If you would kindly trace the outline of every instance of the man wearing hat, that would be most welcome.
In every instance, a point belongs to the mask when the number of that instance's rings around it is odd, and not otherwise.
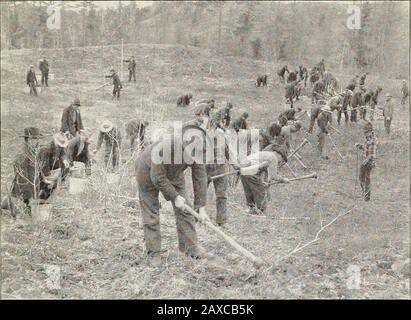
[[[325,138],[329,133],[328,129],[330,124],[331,126],[332,124],[332,112],[329,106],[324,106],[321,110],[318,115],[317,120],[318,129],[317,127],[318,146],[318,150],[320,155],[323,159],[328,160],[328,156],[324,155],[324,152]]]
[[[233,121],[231,124],[231,128],[235,130],[237,133],[241,130],[245,130],[248,129],[248,125],[247,120],[249,115],[247,112],[243,112],[241,116]]]
[[[136,81],[136,64],[135,57],[133,56],[131,56],[129,60],[122,60],[127,63],[128,63],[128,67],[129,75],[128,82],[131,82],[132,76],[134,80],[135,83]]]
[[[42,175],[43,178],[40,184],[40,199],[46,199],[50,196],[53,191],[57,186],[57,181],[60,176],[63,181],[67,175],[69,171],[69,162],[65,150],[69,143],[67,136],[60,132],[53,135],[53,140],[43,146],[39,150],[38,157]],[[59,176],[54,176],[50,175],[52,170],[60,169],[61,169]]]
[[[85,164],[85,172],[87,176],[91,175],[91,159],[89,151],[89,139],[92,133],[89,129],[80,130],[80,133],[75,137],[70,140],[66,149],[66,153],[71,167],[74,161],[81,162]]]
[[[176,219],[179,250],[189,256],[195,258],[201,258],[202,254],[199,250],[195,225],[195,218],[183,208],[185,204],[191,205],[188,201],[185,183],[185,170],[190,166],[194,192],[194,207],[204,219],[208,219],[205,208],[207,195],[207,176],[204,162],[197,160],[191,156],[191,151],[186,147],[192,143],[189,138],[193,135],[199,135],[204,139],[195,139],[200,143],[198,148],[201,152],[199,156],[204,158],[206,147],[206,131],[196,126],[183,126],[182,136],[170,135],[146,148],[138,157],[136,161],[136,176],[142,214],[146,253],[156,267],[161,263],[161,240],[159,211],[160,207],[159,196],[160,191],[165,199],[172,202]],[[161,152],[162,158],[157,158]]]
[[[404,80],[402,82],[401,94],[402,93],[401,105],[404,106],[406,104],[406,100],[409,94],[409,90],[408,87],[407,82],[408,81]]]
[[[30,95],[33,95],[38,96],[37,92],[36,87],[38,84],[38,83],[34,69],[34,66],[32,65],[27,73],[26,80],[27,85],[30,87]]]
[[[113,82],[113,99],[116,98],[117,98],[118,101],[120,98],[120,90],[122,89],[122,85],[119,77],[113,68],[110,71],[110,75],[107,75],[104,77],[108,78],[112,78]]]
[[[108,164],[111,157],[112,172],[115,172],[119,164],[119,158],[120,154],[119,149],[121,145],[122,138],[119,129],[115,126],[108,120],[104,120],[101,125],[96,148],[97,149],[93,150],[93,154],[95,154],[99,151],[103,142],[105,143],[104,160],[106,168],[108,168]]]
[[[146,128],[148,127],[149,123],[148,121],[139,120],[133,119],[131,119],[126,123],[125,128],[126,134],[127,136],[130,140],[130,146],[132,150],[133,151],[134,151],[134,147],[135,139],[138,138],[139,142],[139,149],[143,149],[144,147],[144,140]]]
[[[65,108],[63,111],[61,123],[61,132],[65,133],[69,138],[77,136],[79,134],[80,130],[84,129],[81,117],[80,110],[80,100],[77,96],[71,105]]]
[[[375,106],[378,104],[378,97],[381,91],[382,91],[382,87],[378,86],[374,91],[370,89],[368,89],[364,96],[364,103],[365,105],[369,105],[371,109],[370,112],[370,120],[373,121],[374,119]],[[365,121],[365,116],[364,119]]]
[[[363,130],[366,140],[364,144],[356,143],[355,146],[358,150],[363,150],[363,157],[364,159],[361,164],[359,174],[359,178],[363,196],[365,201],[369,201],[371,194],[371,182],[370,178],[371,170],[375,167],[376,151],[376,141],[373,130],[371,122],[366,122],[364,126],[363,125]]]
[[[43,57],[43,61],[42,59],[39,64],[39,68],[42,74],[42,76],[41,80],[42,86],[46,85],[48,88],[48,80],[49,68],[49,64],[45,57]]]
[[[41,180],[40,167],[37,156],[39,143],[39,139],[43,137],[38,128],[32,127],[28,127],[24,129],[24,133],[21,137],[25,138],[22,152],[18,154],[13,164],[14,172],[15,176],[12,184],[10,196],[21,199],[26,205],[28,210],[30,210],[29,204],[31,199],[39,199],[40,183]],[[7,197],[2,201],[2,209],[11,209],[13,217],[18,213],[14,212],[11,199]]]
[[[380,107],[378,108],[383,110],[384,121],[384,124],[387,134],[390,134],[390,127],[392,122],[394,109],[395,105],[395,102],[390,93],[387,93],[386,95],[386,99],[385,103],[383,107]]]

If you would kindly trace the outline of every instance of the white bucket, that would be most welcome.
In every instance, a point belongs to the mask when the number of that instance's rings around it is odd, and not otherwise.
[[[32,204],[30,205],[31,209],[31,214],[33,222],[38,223],[45,222],[49,220],[50,219],[53,207],[51,204]]]
[[[116,173],[107,173],[106,179],[107,177],[107,183],[110,184],[118,184],[120,180],[120,175]]]
[[[48,76],[49,81],[50,80],[54,80],[55,78],[55,77],[54,73],[49,73]]]
[[[73,166],[70,168],[71,176],[71,177],[76,178],[84,178],[85,176],[85,167],[84,163],[78,162],[74,161],[76,162],[73,162]]]
[[[87,179],[81,178],[70,177],[69,180],[69,193],[72,194],[78,194],[83,193],[86,187],[87,181]]]

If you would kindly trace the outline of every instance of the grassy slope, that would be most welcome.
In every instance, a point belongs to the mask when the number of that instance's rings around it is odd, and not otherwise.
[[[103,183],[102,158],[100,153],[87,192],[79,196],[69,195],[67,189],[59,189],[50,201],[56,206],[52,221],[41,229],[25,219],[12,220],[8,214],[2,214],[2,297],[120,298],[409,298],[409,281],[404,273],[397,274],[390,268],[394,262],[404,261],[409,247],[408,130],[408,112],[397,110],[395,116],[392,136],[386,137],[381,120],[376,121],[380,158],[372,175],[373,201],[367,204],[354,197],[355,169],[354,142],[363,140],[359,126],[342,127],[343,135],[333,137],[347,159],[341,163],[329,145],[330,162],[319,160],[314,151],[308,147],[302,153],[307,164],[320,175],[318,181],[307,181],[272,188],[272,199],[265,217],[247,216],[241,184],[230,190],[229,205],[230,223],[223,229],[256,254],[273,263],[300,243],[304,244],[314,238],[322,219],[324,224],[355,205],[355,209],[325,230],[320,240],[270,269],[250,274],[250,265],[202,226],[197,226],[201,245],[218,256],[231,271],[206,261],[194,262],[178,253],[174,219],[170,205],[164,201],[161,215],[163,247],[168,249],[166,267],[160,270],[152,269],[143,258],[144,245],[139,207],[132,209],[124,205],[130,197],[136,197],[132,158],[125,151],[121,185],[118,190],[108,190]],[[103,82],[102,76],[112,64],[112,59],[120,55],[119,47],[92,48],[63,51],[43,51],[49,58],[56,80],[50,80],[51,87],[41,92],[38,99],[30,99],[24,84],[25,68],[43,54],[27,50],[1,53],[1,100],[1,158],[2,191],[12,178],[11,163],[22,142],[16,137],[27,125],[35,125],[47,132],[58,131],[62,109],[79,93],[82,101],[82,114],[85,125],[96,130],[98,121],[106,117],[114,118],[120,126],[130,117],[142,117],[151,122],[150,129],[166,126],[173,120],[190,120],[192,112],[175,108],[176,96],[191,91],[196,100],[212,96],[218,101],[232,101],[238,113],[245,110],[250,111],[250,124],[265,125],[275,119],[284,107],[282,87],[277,84],[268,90],[253,87],[256,73],[270,72],[274,76],[277,65],[234,57],[214,57],[206,50],[173,46],[146,45],[125,47],[125,57],[132,53],[138,58],[137,83],[126,84],[121,103],[111,102],[110,87],[95,91]],[[46,264],[61,266],[61,289],[56,291],[46,289]],[[352,264],[361,267],[362,284],[359,290],[347,290],[347,267]],[[371,76],[368,82],[372,85],[380,84],[398,97],[400,84],[398,80],[382,79]],[[210,191],[208,210],[214,217],[214,194]],[[309,108],[309,100],[302,100],[300,107]],[[351,75],[338,75],[344,84]],[[299,173],[304,173],[297,163],[291,163]],[[214,65],[209,75],[210,61]],[[96,139],[95,133],[92,140],[92,148]],[[285,168],[282,174],[290,176]]]

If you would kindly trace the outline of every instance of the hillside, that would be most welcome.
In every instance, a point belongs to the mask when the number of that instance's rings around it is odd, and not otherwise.
[[[408,137],[409,131],[408,110],[395,110],[391,136],[387,137],[381,119],[375,120],[375,131],[379,141],[377,167],[372,171],[373,200],[367,204],[359,198],[359,184],[355,188],[356,156],[353,144],[363,140],[360,124],[338,127],[344,134],[332,136],[346,159],[341,162],[328,142],[326,147],[330,157],[329,161],[319,159],[314,149],[307,147],[301,152],[307,165],[319,175],[318,179],[271,187],[271,201],[265,216],[248,216],[241,184],[229,191],[229,223],[222,229],[252,252],[273,265],[254,272],[251,265],[202,225],[197,227],[200,244],[217,257],[217,262],[191,260],[178,252],[174,216],[171,205],[162,199],[161,219],[163,249],[167,249],[165,266],[160,269],[151,268],[143,256],[144,243],[139,206],[135,204],[136,186],[133,170],[135,155],[124,149],[120,184],[116,189],[105,185],[101,152],[97,156],[87,191],[80,196],[70,195],[66,186],[60,187],[49,201],[55,206],[52,220],[44,226],[33,225],[27,216],[13,220],[5,210],[1,214],[2,298],[271,298],[409,298],[409,270],[399,268],[409,257],[409,228]],[[235,115],[248,110],[252,126],[267,126],[285,108],[283,87],[275,79],[278,64],[229,56],[218,56],[203,48],[166,45],[124,45],[124,56],[135,55],[137,60],[137,82],[129,84],[125,80],[120,103],[110,100],[111,86],[98,90],[111,66],[120,69],[121,48],[117,46],[74,48],[63,50],[14,50],[1,52],[1,179],[2,194],[10,184],[13,175],[12,162],[22,143],[18,136],[26,126],[38,126],[44,132],[51,133],[59,130],[62,109],[78,94],[82,103],[82,115],[85,126],[94,130],[91,147],[96,144],[98,123],[103,119],[111,117],[120,127],[131,117],[147,119],[150,123],[149,134],[156,128],[168,127],[173,120],[187,121],[193,118],[192,108],[180,109],[175,104],[178,95],[191,92],[196,100],[213,97],[219,105],[226,101],[233,102]],[[31,98],[25,85],[25,75],[29,65],[34,63],[38,75],[38,59],[44,55],[48,57],[54,77],[49,88],[41,89],[38,98]],[[367,79],[369,86],[381,85],[399,101],[400,81],[371,75]],[[47,266],[58,266],[61,271],[61,289],[47,289]],[[278,262],[295,248],[313,240],[319,230],[339,215],[343,215],[322,232],[318,240],[295,254]],[[346,288],[351,277],[349,266],[358,266],[362,275],[359,289]],[[268,89],[254,87],[256,74],[270,73]],[[211,217],[215,216],[214,193],[210,189],[207,209]],[[306,96],[295,105],[307,110],[310,106],[310,100]],[[354,75],[335,72],[344,85]],[[290,163],[296,172],[303,174],[304,170],[295,162]],[[294,137],[296,145],[304,138],[302,133]],[[280,172],[287,177],[291,175],[284,166]],[[315,136],[310,136],[310,141],[315,144]],[[124,79],[128,67],[124,64]]]

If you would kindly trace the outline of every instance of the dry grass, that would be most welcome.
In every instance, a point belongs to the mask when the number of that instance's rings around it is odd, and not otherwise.
[[[4,211],[1,218],[2,298],[281,298],[409,298],[409,272],[395,272],[390,266],[409,257],[408,113],[399,109],[395,115],[392,136],[386,137],[381,120],[376,121],[380,157],[372,174],[373,191],[371,203],[363,203],[359,197],[359,185],[354,195],[356,157],[353,143],[363,140],[359,125],[342,126],[343,135],[333,137],[346,159],[343,163],[328,144],[330,161],[319,160],[314,150],[307,145],[301,153],[306,164],[319,174],[319,179],[271,187],[271,197],[266,216],[247,215],[242,185],[230,189],[228,202],[230,223],[223,230],[257,255],[269,262],[269,267],[254,272],[251,265],[202,225],[197,226],[200,244],[218,257],[217,263],[191,260],[178,252],[174,216],[171,205],[162,199],[161,222],[164,249],[168,249],[163,269],[153,269],[143,256],[144,247],[140,209],[133,201],[136,196],[136,183],[133,171],[135,155],[124,149],[120,186],[116,188],[105,184],[101,153],[97,157],[86,193],[79,195],[70,195],[66,185],[59,188],[49,201],[54,205],[53,219],[44,226],[33,225],[27,217],[14,220]],[[275,76],[276,65],[232,57],[217,57],[196,48],[148,45],[125,48],[126,55],[132,52],[138,59],[137,83],[126,84],[120,103],[110,100],[110,87],[95,91],[102,83],[102,75],[112,63],[111,58],[119,55],[120,49],[115,46],[104,48],[104,60],[99,47],[89,48],[83,58],[82,50],[46,51],[57,79],[35,99],[30,98],[23,84],[26,68],[41,53],[28,51],[2,52],[2,72],[1,185],[3,190],[12,178],[11,164],[20,146],[18,135],[27,125],[35,125],[48,132],[58,131],[62,109],[79,93],[83,103],[82,112],[84,124],[95,131],[101,118],[112,117],[120,126],[132,117],[147,119],[150,123],[149,130],[170,125],[173,120],[190,120],[192,114],[175,106],[177,95],[192,91],[195,100],[212,96],[218,101],[232,101],[236,114],[247,109],[252,125],[265,125],[277,118],[279,112],[284,108],[282,88],[277,85],[269,89],[253,87],[255,74],[268,72]],[[61,267],[61,289],[51,291],[47,286],[46,265],[55,265]],[[347,269],[351,264],[361,267],[361,287],[355,291],[347,289]],[[312,241],[321,227],[352,208],[352,212],[341,217],[320,234],[319,240],[286,259],[277,262],[296,247]],[[380,84],[398,98],[400,85],[397,80],[381,79],[371,76],[370,84]],[[208,210],[214,220],[215,215],[214,194],[210,187]],[[299,174],[307,173],[295,162],[290,163]],[[304,99],[297,105],[308,109],[310,100]],[[351,75],[337,75],[344,83]],[[91,142],[92,148],[97,140],[96,130]],[[300,135],[295,138],[296,145],[304,138]],[[291,176],[284,166],[282,174]],[[213,72],[209,74],[210,60]],[[74,78],[63,79],[64,74]]]

